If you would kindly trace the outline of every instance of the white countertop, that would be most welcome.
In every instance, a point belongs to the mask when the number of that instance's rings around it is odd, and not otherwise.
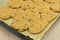
[[[58,20],[50,29],[44,36],[42,39],[43,40],[60,40],[60,19],[58,19]]]
[[[9,32],[9,31],[1,27],[3,26],[0,26],[0,27],[0,40],[19,40],[19,38],[13,34]]]

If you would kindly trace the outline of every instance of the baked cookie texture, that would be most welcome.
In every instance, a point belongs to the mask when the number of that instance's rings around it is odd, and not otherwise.
[[[5,7],[1,8],[0,9],[0,18],[5,19],[9,19],[7,18],[13,17],[11,16],[12,12],[10,9],[11,8]]]
[[[18,0],[9,0],[8,6],[12,8],[16,8],[20,7],[20,1]]]
[[[7,6],[5,7],[0,8],[0,18],[3,19],[8,20],[6,19],[12,18],[13,20],[12,24],[11,25],[11,26],[21,32],[28,30],[29,32],[35,34],[39,33],[43,30],[44,30],[45,27],[53,20],[57,17],[57,13],[56,13],[52,10],[51,9],[51,8],[55,9],[51,6],[53,4],[50,5],[48,2],[47,4],[48,0],[42,1],[44,0],[10,0]],[[49,1],[50,3],[50,0]],[[45,1],[46,1],[46,2],[45,3]]]
[[[60,0],[43,0],[46,2],[50,4],[52,10],[59,13],[60,11]]]
[[[15,15],[16,12],[17,11],[8,7],[1,7],[0,10],[0,18],[3,19],[7,19],[15,17],[16,13]]]

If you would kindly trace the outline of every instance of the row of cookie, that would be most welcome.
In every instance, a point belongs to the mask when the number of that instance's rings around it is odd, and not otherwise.
[[[27,9],[26,11],[22,10],[22,8],[17,9],[13,9],[9,7],[3,8],[1,8],[0,15],[0,17],[4,19],[13,18],[13,22],[11,26],[13,26],[13,28],[18,29],[19,29],[19,31],[29,30],[29,32],[34,33],[38,33],[42,31],[46,26],[47,25],[49,25],[47,24],[57,16],[56,13],[55,13],[52,11],[50,11],[50,7],[49,4],[48,4],[44,2],[39,2],[38,4],[38,1],[36,5],[35,2],[33,7],[35,8],[31,9]],[[23,4],[24,5],[24,1]],[[33,5],[32,3],[31,5]],[[21,4],[21,3],[20,2],[20,4]],[[14,5],[14,7],[15,7],[15,6]],[[26,8],[27,7],[25,7],[25,8]],[[53,17],[53,15],[54,15],[54,16]],[[32,29],[33,29],[33,30],[32,31]],[[23,7],[24,7],[24,6],[23,6]]]
[[[21,11],[22,15],[18,15],[14,18],[13,19],[14,21],[12,25],[15,29],[19,29],[19,31],[22,31],[29,30],[30,33],[38,33],[42,31],[46,26],[47,25],[57,16],[57,14],[50,10],[49,10],[45,12],[41,12],[43,13],[41,14],[34,12],[36,13],[32,13],[32,11],[27,11],[27,15],[23,15],[26,13]],[[54,16],[53,17],[53,15],[54,15]]]
[[[12,15],[10,12],[11,12],[11,11],[9,12],[9,10],[7,9],[8,10],[4,9],[4,10],[1,10],[1,13],[3,11],[4,14],[3,14],[3,16],[1,15],[3,17],[6,17],[7,16],[7,17],[15,16],[13,20],[14,20],[14,23],[12,25],[15,29],[19,29],[19,31],[23,31],[29,29],[29,30],[31,33],[38,33],[41,32],[45,28],[45,26],[48,25],[44,23],[45,21],[42,21],[40,19],[38,19],[40,14],[41,14],[37,13],[39,11],[36,9],[36,11],[33,14],[32,11],[29,10],[29,11],[27,10],[26,16],[24,16],[26,11],[24,11],[20,9],[18,11],[15,11],[16,15],[15,14]],[[48,19],[48,21],[45,22],[48,22],[50,18],[51,19],[52,20],[53,18],[55,18],[56,15],[55,16],[53,16],[55,13],[51,11],[52,15],[50,14],[50,12],[46,11],[45,12],[42,12],[42,20],[45,20]],[[25,19],[29,19],[32,18],[33,19],[32,22],[27,22],[28,20]],[[38,24],[36,23],[35,22],[37,21],[38,22]],[[32,23],[33,23],[34,26],[32,26]],[[35,27],[35,25],[38,25],[38,26]],[[45,14],[49,14],[49,15],[45,15]],[[51,17],[54,17],[51,19]],[[6,14],[7,11],[8,13]],[[44,24],[41,23],[43,22]],[[12,11],[14,13],[14,11]],[[17,20],[16,22],[15,20]],[[26,25],[28,25],[27,27]],[[33,30],[31,30],[33,28]],[[41,29],[40,31],[39,29]],[[33,21],[36,20],[36,21]],[[29,27],[30,24],[30,27]],[[6,15],[4,16],[4,15]],[[11,15],[9,16],[9,15]],[[38,17],[36,18],[36,17]],[[22,24],[20,25],[20,24]],[[43,25],[45,25],[43,26]],[[25,26],[23,27],[23,26]],[[40,28],[38,29],[38,28]],[[15,10],[15,9],[14,9]],[[4,11],[5,11],[5,12]],[[45,13],[46,12],[46,13]],[[16,17],[16,18],[15,17]],[[39,20],[39,21],[38,20]],[[40,21],[40,22],[39,21]],[[41,25],[40,25],[41,24]],[[40,25],[40,26],[39,25]],[[42,26],[41,25],[42,25]],[[36,29],[37,28],[37,29]],[[38,31],[39,30],[39,31]]]

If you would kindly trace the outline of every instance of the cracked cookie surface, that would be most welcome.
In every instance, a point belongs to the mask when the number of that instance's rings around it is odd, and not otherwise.
[[[5,19],[12,18],[13,20],[12,24],[10,25],[14,28],[19,30],[18,31],[22,32],[26,30],[27,30],[31,33],[35,34],[39,33],[43,30],[44,30],[45,27],[53,20],[57,17],[57,13],[56,13],[50,9],[51,4],[50,6],[50,4],[43,1],[44,0],[39,1],[41,0],[12,0],[14,1],[11,0],[10,1],[7,6],[7,7],[0,8],[0,17],[1,19]],[[51,8],[52,8],[52,7],[51,6]]]

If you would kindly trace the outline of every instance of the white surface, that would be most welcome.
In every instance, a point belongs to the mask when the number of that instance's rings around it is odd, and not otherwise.
[[[60,18],[50,29],[45,35],[42,39],[43,40],[60,40]]]
[[[0,0],[0,7],[5,6],[6,6],[7,3],[8,5],[8,0]]]
[[[18,37],[11,33],[7,30],[5,29],[1,26],[0,27],[0,40],[20,40]]]

